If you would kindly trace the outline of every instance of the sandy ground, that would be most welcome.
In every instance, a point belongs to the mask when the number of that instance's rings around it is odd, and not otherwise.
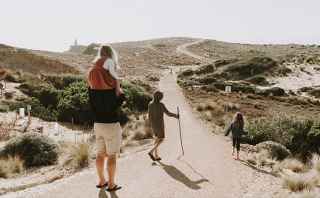
[[[84,197],[125,197],[153,198],[194,197],[217,197],[221,198],[236,197],[274,197],[281,188],[279,179],[271,175],[262,173],[245,165],[242,161],[236,161],[231,158],[231,149],[229,140],[220,136],[211,134],[201,121],[195,117],[190,107],[177,84],[174,76],[168,74],[160,81],[160,88],[165,94],[164,102],[170,110],[175,111],[177,105],[179,105],[181,110],[181,119],[185,152],[185,156],[179,157],[181,153],[177,123],[175,119],[166,118],[166,124],[167,138],[165,142],[161,147],[161,154],[163,161],[157,164],[152,164],[145,151],[140,152],[120,158],[118,168],[118,183],[123,186],[122,190],[112,194],[107,193],[103,190],[99,192],[94,186],[97,180],[94,168],[87,170],[66,179],[60,180],[50,184],[42,185],[16,193],[5,194],[3,198],[20,197],[52,197],[56,198],[63,197],[75,197],[79,198]]]
[[[294,71],[287,76],[268,79],[272,83],[274,83],[273,87],[274,86],[280,87],[286,90],[291,90],[296,91],[301,88],[306,87],[312,87],[319,86],[320,84],[320,71],[313,69],[318,67],[320,66],[314,65],[295,65],[291,64],[287,66],[287,67]]]

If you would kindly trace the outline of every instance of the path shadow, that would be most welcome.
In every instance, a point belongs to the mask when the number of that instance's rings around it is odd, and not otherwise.
[[[106,189],[101,189],[99,192],[98,198],[109,198],[109,197],[106,191],[104,190]],[[110,198],[119,198],[119,196],[115,193],[117,192],[110,192]]]
[[[168,175],[179,182],[183,183],[183,184],[189,188],[194,190],[198,190],[201,189],[200,185],[198,185],[205,182],[209,182],[210,181],[206,179],[202,179],[195,181],[193,181],[189,178],[182,172],[174,166],[165,164],[161,162],[159,162],[160,165]]]
[[[244,160],[240,159],[238,161],[242,164],[253,169],[258,172],[263,174],[267,174],[273,176],[273,177],[277,177],[279,176],[275,173],[269,172],[262,169],[260,169],[257,167],[251,164]]]

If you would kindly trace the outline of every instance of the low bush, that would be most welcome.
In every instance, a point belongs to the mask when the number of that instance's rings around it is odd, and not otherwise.
[[[266,153],[267,156],[268,154],[268,158],[279,160],[282,160],[291,155],[290,151],[284,146],[278,143],[270,141],[265,141],[267,142],[263,142],[256,145],[257,150],[260,152],[262,152]]]
[[[307,168],[305,164],[298,160],[293,158],[289,159],[286,159],[280,163],[281,170],[282,169],[288,169],[296,173],[302,173],[307,171]]]
[[[72,148],[71,155],[71,165],[76,169],[81,169],[89,166],[89,161],[90,149],[88,144],[84,143],[81,143]]]
[[[78,75],[47,75],[49,76],[44,76],[44,80],[48,83],[52,85],[57,89],[59,90],[63,89],[67,87],[71,84],[75,82],[78,82],[83,80],[83,77]]]
[[[75,82],[71,84],[65,89],[62,91],[60,99],[56,108],[57,108],[58,115],[58,119],[62,121],[72,122],[72,121],[77,124],[88,124],[92,122],[92,116],[90,107],[89,102],[89,98],[87,86],[85,82],[83,81],[79,81],[81,82]]]
[[[8,112],[9,110],[9,106],[7,105],[0,105],[0,112]]]
[[[30,97],[32,98],[27,98],[23,100],[19,101],[11,102],[7,102],[7,104],[9,108],[10,111],[17,111],[17,109],[22,108],[27,108],[27,105],[31,105],[32,108],[31,113],[32,111],[32,116],[38,117],[44,120],[49,121],[55,121],[58,119],[57,115],[58,115],[56,110],[53,108],[47,108],[41,104],[39,100],[36,98]]]
[[[261,74],[270,70],[278,65],[278,63],[274,60],[268,57],[252,57],[254,58],[240,60],[236,62],[228,64],[228,65],[224,71],[226,79],[240,80],[243,79],[259,74]]]
[[[83,54],[88,55],[96,55],[98,51],[98,49],[100,45],[98,44],[93,43],[88,46],[87,47],[83,52]]]
[[[6,158],[0,159],[0,178],[8,178],[14,175],[21,173],[24,169],[24,164],[22,160],[18,157],[10,157]]]
[[[27,83],[24,83],[19,86],[19,88],[20,90],[27,95],[32,97],[37,98],[44,107],[56,107],[59,101],[59,96],[60,98],[61,91],[60,91],[56,89],[51,85],[44,84],[40,85],[36,85]]]
[[[148,109],[148,105],[152,98],[143,88],[133,84],[129,82],[123,82],[122,86],[123,86],[124,93],[126,97],[126,102],[125,107],[129,108],[132,111],[144,112],[145,111]]]
[[[291,175],[289,176],[285,176],[283,179],[283,183],[284,187],[292,192],[299,192],[306,191],[310,191],[314,189],[317,183],[317,179],[315,177],[311,177],[306,175]]]
[[[269,85],[269,83],[266,78],[267,77],[261,76],[256,76],[252,77],[246,80],[247,81],[254,84],[263,86],[268,85]]]
[[[256,119],[249,121],[245,128],[248,132],[248,136],[245,138],[247,143],[252,144],[257,144],[261,142],[268,141],[273,141],[279,143],[283,145],[290,150],[293,155],[298,157],[304,161],[309,160],[313,153],[320,153],[320,126],[317,122],[310,120],[303,120],[292,117],[285,115],[276,115],[271,119]]]
[[[40,166],[51,165],[57,162],[58,156],[58,146],[54,142],[54,141],[47,137],[40,135],[36,133],[28,133],[23,135],[15,137],[8,142],[1,151],[0,154],[1,157],[13,157],[17,156],[24,161],[24,164],[27,168]]]
[[[4,80],[8,82],[18,83],[22,82],[22,80],[19,76],[19,75],[9,72],[7,72],[5,76]]]
[[[180,78],[188,77],[193,75],[194,73],[194,71],[190,69],[188,69],[183,71],[177,76]]]
[[[209,64],[207,65],[202,66],[198,69],[194,71],[196,72],[193,72],[198,75],[204,74],[208,74],[214,72],[215,70],[215,66],[211,64]]]

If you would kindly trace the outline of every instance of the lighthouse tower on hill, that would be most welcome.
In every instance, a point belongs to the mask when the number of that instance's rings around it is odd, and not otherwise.
[[[79,40],[75,39],[74,44],[70,46],[70,47],[68,52],[75,53],[82,53],[86,48],[87,47],[83,45],[79,45],[78,42],[78,41]]]

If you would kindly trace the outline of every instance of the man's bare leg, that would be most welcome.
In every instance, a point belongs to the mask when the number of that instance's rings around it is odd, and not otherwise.
[[[105,159],[106,155],[104,154],[98,154],[96,160],[96,165],[97,173],[99,178],[99,182],[98,185],[103,185],[107,182],[106,181],[104,174]]]
[[[117,159],[116,155],[110,155],[107,162],[107,167],[108,165],[107,169],[109,177],[109,181],[108,184],[109,188],[111,188],[112,189],[115,185],[115,181],[116,165],[116,157]]]

